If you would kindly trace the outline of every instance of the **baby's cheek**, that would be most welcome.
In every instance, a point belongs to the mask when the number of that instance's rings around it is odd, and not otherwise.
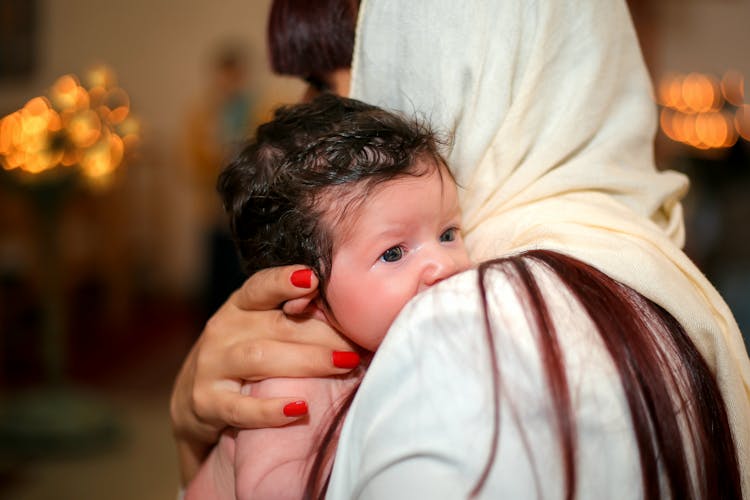
[[[367,350],[375,350],[381,342],[391,322],[379,311],[370,309],[369,311],[361,311],[360,315],[352,321],[350,338],[356,343]]]
[[[400,279],[384,280],[359,280],[357,289],[346,287],[342,279],[337,283],[337,287],[333,290],[329,289],[329,304],[341,331],[345,336],[358,345],[371,351],[377,349],[399,312],[415,293],[405,284],[407,280]]]
[[[411,294],[399,294],[398,296],[392,297],[390,301],[384,301],[381,308],[377,312],[376,316],[371,318],[369,328],[369,337],[367,340],[371,346],[369,350],[375,350],[380,344],[387,333],[390,327],[402,309],[411,297]]]

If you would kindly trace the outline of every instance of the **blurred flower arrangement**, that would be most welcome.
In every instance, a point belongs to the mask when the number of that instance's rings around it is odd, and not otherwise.
[[[0,119],[0,164],[5,171],[13,172],[21,181],[34,182],[37,178],[66,177],[74,173],[81,173],[84,180],[96,185],[106,185],[111,181],[112,175],[122,162],[125,155],[133,151],[138,142],[140,127],[138,120],[131,115],[129,95],[118,85],[115,74],[108,66],[100,65],[87,71],[85,88],[74,74],[61,76],[52,86],[48,97],[42,96],[33,98],[17,111]]]

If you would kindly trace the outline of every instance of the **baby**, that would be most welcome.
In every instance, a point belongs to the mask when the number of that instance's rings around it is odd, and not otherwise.
[[[471,265],[460,233],[460,213],[456,185],[440,154],[435,136],[422,125],[354,100],[325,95],[310,103],[278,109],[273,120],[259,127],[256,137],[220,175],[219,188],[244,266],[248,273],[279,265],[304,264],[314,271],[321,282],[305,312],[326,321],[368,359],[368,354],[376,350],[399,311],[416,294]],[[322,494],[332,463],[339,427],[363,373],[361,369],[347,376],[315,379],[273,379],[246,385],[242,391],[255,397],[304,396],[310,409],[306,418],[281,428],[226,431],[186,492],[186,498],[298,499],[307,496],[316,497]]]

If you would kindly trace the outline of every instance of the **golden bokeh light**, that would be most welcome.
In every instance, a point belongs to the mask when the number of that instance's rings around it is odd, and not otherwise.
[[[739,138],[739,134],[737,129],[734,125],[732,116],[725,112],[724,114],[726,121],[727,125],[727,135],[726,140],[721,147],[726,148],[731,147],[735,145]]]
[[[750,141],[750,105],[746,104],[738,108],[735,114],[734,121],[735,126],[739,135],[741,135],[744,140]]]
[[[704,83],[700,75],[695,73],[691,73],[682,80],[680,89],[684,103],[685,102],[687,110],[691,112],[697,111],[702,107],[703,103],[702,88]]]
[[[75,75],[64,75],[57,80],[53,85],[50,91],[50,97],[55,106],[60,109],[65,110],[75,107],[77,105],[79,97],[79,87],[80,85]]]
[[[678,78],[678,75],[669,74],[660,80],[658,85],[657,98],[660,105],[670,108],[676,108],[677,104],[675,100],[676,95],[672,89],[673,82]]]
[[[90,103],[90,107],[94,108],[98,107],[107,93],[107,88],[99,86],[94,86],[96,87],[91,87],[88,91],[89,99]]]
[[[670,107],[682,111],[687,111],[687,106],[683,98],[682,76],[676,75],[669,84],[668,90],[669,96]]]
[[[70,138],[76,147],[85,149],[94,145],[99,139],[102,133],[102,124],[98,114],[94,111],[89,109],[73,115],[68,124],[68,130]]]
[[[86,75],[87,82],[90,88],[96,87],[109,88],[113,87],[117,85],[117,79],[113,70],[106,65],[100,64],[89,69]]]
[[[72,149],[65,150],[61,159],[60,164],[66,167],[71,167],[79,164],[81,160],[83,154],[83,150],[71,148]]]
[[[19,140],[21,133],[21,121],[20,112],[14,112],[0,120],[0,155],[6,156],[12,154],[15,148],[15,145]]]
[[[724,97],[728,102],[735,106],[742,106],[744,103],[744,86],[745,84],[744,77],[738,70],[728,70],[723,76],[721,82],[721,90]]]
[[[0,165],[6,170],[19,169],[30,174],[37,174],[57,167],[68,168],[78,166],[85,177],[96,179],[100,184],[114,172],[123,160],[125,153],[137,145],[140,129],[139,122],[131,115],[129,95],[118,86],[115,74],[108,66],[100,65],[88,71],[86,77],[89,87],[85,88],[74,74],[63,75],[54,82],[49,91],[49,98],[42,96],[31,99],[20,109],[0,119]]]
[[[122,160],[124,153],[124,144],[122,140],[118,135],[113,133],[108,135],[100,141],[93,147],[88,149],[83,155],[80,162],[82,168],[88,180],[94,185],[101,186],[109,184],[111,177],[115,170]]]
[[[733,147],[740,136],[750,141],[750,112],[742,100],[744,96],[744,77],[737,71],[728,71],[720,80],[712,75],[693,72],[686,75],[670,74],[661,79],[657,87],[658,101],[662,108],[659,117],[660,130],[670,139],[701,150]],[[732,110],[732,106],[740,106],[736,113]]]
[[[695,126],[696,134],[700,144],[704,145],[708,148],[722,148],[727,141],[729,132],[727,131],[732,124],[728,124],[726,118],[720,112],[712,112],[708,113],[702,113],[696,116]]]
[[[113,124],[121,123],[128,116],[130,109],[130,102],[128,94],[122,89],[117,87],[111,89],[103,96],[101,106],[103,107],[102,114],[105,115],[108,121]]]
[[[669,109],[665,107],[661,110],[659,122],[660,122],[660,127],[667,137],[674,141],[679,141],[679,140],[674,128],[674,112]]]

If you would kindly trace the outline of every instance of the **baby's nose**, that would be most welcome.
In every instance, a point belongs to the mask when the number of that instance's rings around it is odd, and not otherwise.
[[[426,258],[419,289],[420,292],[459,272],[465,267],[462,262],[449,252],[444,250],[438,250],[433,252]]]

